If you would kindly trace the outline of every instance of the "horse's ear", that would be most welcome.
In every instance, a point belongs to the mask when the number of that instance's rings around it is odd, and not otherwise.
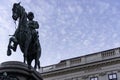
[[[19,2],[18,4],[19,6],[21,2]]]

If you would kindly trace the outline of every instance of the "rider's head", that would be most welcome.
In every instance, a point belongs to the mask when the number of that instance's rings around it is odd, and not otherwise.
[[[33,20],[34,16],[33,12],[29,12],[27,16],[29,20]]]

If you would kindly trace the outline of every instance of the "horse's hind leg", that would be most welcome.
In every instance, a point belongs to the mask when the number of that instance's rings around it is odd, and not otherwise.
[[[35,60],[35,64],[34,69],[37,69],[37,66],[38,62],[36,58]]]
[[[24,53],[24,59],[27,60],[29,60],[26,58],[28,58],[27,54],[28,56],[28,51],[29,45],[31,41],[31,36],[27,36],[26,40],[27,39],[25,42],[25,46]]]
[[[24,55],[23,58],[24,63],[26,63],[25,60],[26,62]]]
[[[40,61],[38,61],[38,69],[40,69]]]
[[[35,64],[34,68],[37,69],[37,65],[39,70],[40,68],[40,62],[38,56],[35,60]]]
[[[27,59],[28,68],[31,69],[31,67],[32,59],[28,58]]]

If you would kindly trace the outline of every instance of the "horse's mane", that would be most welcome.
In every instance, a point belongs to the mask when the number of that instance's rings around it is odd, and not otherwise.
[[[24,7],[20,5],[22,10],[25,11],[25,8]]]
[[[18,7],[20,16],[18,27],[18,28],[21,27],[25,28],[27,27],[22,27],[25,26],[26,26],[27,20],[27,14],[24,7],[19,4],[18,6],[19,8]],[[21,25],[22,25],[22,26],[21,26]]]

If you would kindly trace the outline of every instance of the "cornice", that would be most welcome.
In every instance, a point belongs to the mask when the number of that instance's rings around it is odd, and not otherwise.
[[[40,74],[44,77],[44,78],[57,76],[61,75],[65,75],[66,74],[78,72],[82,71],[89,72],[91,70],[98,71],[96,70],[101,70],[101,67],[107,66],[120,63],[120,57],[117,57],[109,59],[93,62],[80,65],[73,66],[64,68],[51,71],[47,72],[44,72]],[[102,75],[101,73],[100,75]]]

